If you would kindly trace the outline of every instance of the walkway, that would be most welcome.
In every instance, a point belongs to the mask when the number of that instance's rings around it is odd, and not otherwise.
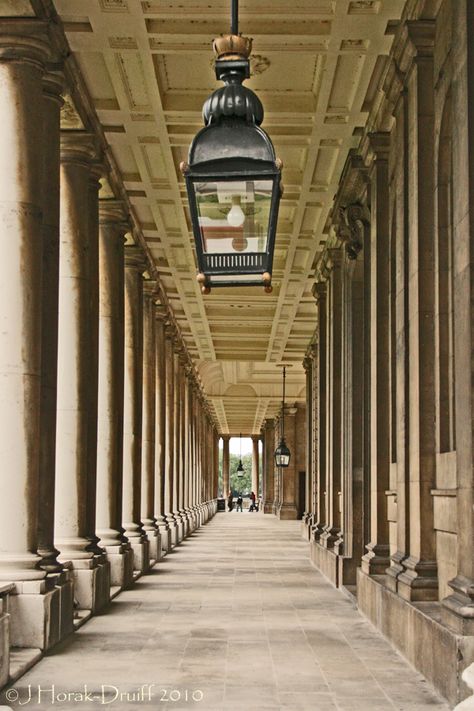
[[[112,604],[109,613],[89,621],[56,654],[44,659],[15,685],[26,710],[47,709],[91,711],[106,708],[123,711],[141,711],[145,709],[239,709],[311,709],[315,711],[444,710],[449,709],[423,680],[358,613],[351,601],[335,589],[309,564],[307,545],[299,536],[299,522],[278,522],[273,517],[235,512],[218,515],[168,556],[153,573],[140,579],[133,590],[121,594]],[[64,701],[64,692],[77,692],[76,700]],[[42,705],[38,704],[38,685],[43,689]],[[55,685],[55,704],[51,703],[51,684]],[[85,685],[94,700],[84,700]],[[31,684],[32,702],[24,704]],[[149,684],[155,684],[151,691],[152,701],[148,701]],[[0,693],[0,705],[7,703]]]

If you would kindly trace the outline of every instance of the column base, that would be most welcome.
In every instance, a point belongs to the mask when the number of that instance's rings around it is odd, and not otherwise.
[[[158,520],[157,523],[160,539],[161,553],[160,558],[165,557],[171,549],[171,532],[169,528],[168,523],[164,520]]]
[[[357,569],[360,561],[358,558],[354,557],[345,556],[335,548],[327,548],[316,541],[310,541],[310,556],[312,562],[320,571],[334,586],[339,587],[356,584]]]
[[[133,582],[134,564],[134,553],[129,544],[123,544],[119,546],[106,546],[107,559],[110,564],[110,582],[112,587],[118,587],[121,589],[126,589],[132,586]]]
[[[320,537],[319,541],[321,545],[328,549],[333,549],[336,543],[339,539],[340,533],[340,529],[336,527],[332,526],[333,527],[327,526],[323,531]]]
[[[313,517],[311,513],[305,512],[301,520],[301,533],[302,537],[306,540],[311,540],[311,533]]]
[[[94,615],[107,606],[110,600],[110,565],[104,553],[99,556],[95,556],[91,559],[86,560],[74,561],[72,571],[74,582],[74,596],[79,609],[91,610]]]
[[[390,564],[390,554],[389,545],[383,544],[369,543],[366,547],[367,552],[364,555],[361,560],[361,566],[363,571],[368,575],[383,575]]]
[[[161,538],[160,533],[157,527],[145,528],[145,532],[149,543],[149,554],[150,566],[153,561],[153,565],[161,559]]]
[[[277,516],[281,520],[297,520],[298,516],[297,515],[297,510],[295,505],[291,504],[281,504],[278,509]]]
[[[134,571],[141,573],[146,573],[149,569],[150,554],[149,551],[149,542],[147,538],[138,539],[132,538],[129,540],[133,554],[133,563]]]
[[[460,680],[462,671],[474,661],[474,646],[471,638],[461,636],[440,621],[443,603],[432,603],[428,606],[420,606],[404,599],[387,588],[385,575],[369,576],[358,568],[357,581],[357,600],[359,609],[378,629],[408,660],[453,706],[458,703],[470,693],[468,689]]]
[[[273,501],[265,501],[263,505],[263,513],[266,514],[274,514],[273,507],[274,506]]]
[[[421,561],[410,556],[404,560],[404,564],[405,569],[398,577],[398,585],[397,590],[399,595],[404,599],[410,601],[438,601],[439,593],[439,584],[437,574],[437,566],[436,561]]]
[[[22,647],[35,648],[44,651],[50,649],[70,634],[73,630],[73,585],[71,573],[66,570],[61,573],[52,575],[42,581],[28,581],[15,583],[14,589],[9,598],[10,626],[10,644],[14,647]]]
[[[386,578],[386,585],[392,592],[396,593],[398,589],[398,578],[400,574],[404,571],[403,561],[407,556],[403,553],[399,551],[392,555],[390,561],[390,566],[385,570]]]
[[[167,523],[169,527],[171,541],[170,550],[174,548],[178,543],[178,528],[177,523],[173,514],[169,513],[165,516]]]
[[[0,600],[1,604],[0,611],[0,689],[4,687],[8,682],[10,665],[10,616],[8,613],[8,607],[9,585],[0,585]]]
[[[453,628],[458,634],[472,636],[474,635],[474,585],[472,581],[463,576],[458,576],[449,582],[449,586],[453,589],[453,593],[442,601],[442,618],[443,622]]]
[[[181,516],[179,512],[175,512],[174,515],[176,523],[177,531],[177,544],[179,545],[182,541],[184,538],[184,534],[185,528],[184,523]]]

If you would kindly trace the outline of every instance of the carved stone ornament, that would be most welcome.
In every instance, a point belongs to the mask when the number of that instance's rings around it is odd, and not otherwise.
[[[361,204],[355,203],[344,208],[340,208],[336,225],[336,229],[338,237],[345,245],[346,252],[349,259],[355,260],[363,247],[365,231],[370,224],[370,213],[367,207]]]

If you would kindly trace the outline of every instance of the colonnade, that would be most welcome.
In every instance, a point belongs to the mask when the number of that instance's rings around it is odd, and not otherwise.
[[[0,456],[3,464],[0,476],[0,597],[9,599],[0,616],[0,687],[9,677],[9,647],[49,649],[73,630],[74,622],[101,610],[119,590],[126,588],[215,512],[218,469],[218,442],[216,428],[189,355],[154,272],[153,263],[135,229],[127,204],[120,194],[101,197],[101,180],[110,178],[110,168],[94,130],[61,130],[60,110],[67,83],[43,22],[27,19],[4,23],[0,40],[0,155],[0,218],[3,253],[0,268]]]
[[[358,606],[452,703],[460,698],[459,678],[463,668],[473,661],[474,605],[472,410],[472,204],[472,100],[473,96],[472,43],[472,7],[463,0],[443,0],[431,14],[407,16],[397,30],[387,70],[379,88],[380,100],[358,147],[348,157],[333,208],[326,243],[315,269],[316,328],[305,358],[307,385],[307,481],[303,534],[310,542],[312,560],[334,584],[356,591]]]

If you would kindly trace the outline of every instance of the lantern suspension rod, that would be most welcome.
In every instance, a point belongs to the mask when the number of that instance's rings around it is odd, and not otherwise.
[[[284,437],[284,428],[285,408],[285,390],[286,370],[286,366],[283,366],[283,392],[282,413],[282,440]]]
[[[231,35],[238,35],[238,0],[231,0]]]

